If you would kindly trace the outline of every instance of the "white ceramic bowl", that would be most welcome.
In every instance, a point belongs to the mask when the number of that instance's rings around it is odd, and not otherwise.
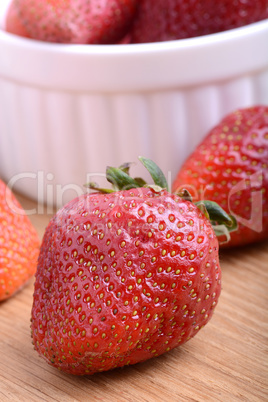
[[[43,43],[19,37],[0,31],[0,176],[10,183],[15,189],[41,201],[61,204],[81,191],[88,175],[105,171],[106,164],[117,166],[126,161],[136,161],[139,154],[155,160],[172,181],[183,161],[211,128],[226,114],[237,108],[258,104],[268,104],[268,19],[242,28],[196,38],[158,43],[130,45],[68,45]],[[1,18],[3,27],[4,15],[9,0],[1,0]],[[141,175],[141,169],[137,166],[133,172]]]

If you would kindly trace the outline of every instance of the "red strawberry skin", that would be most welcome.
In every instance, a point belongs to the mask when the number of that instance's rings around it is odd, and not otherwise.
[[[123,191],[107,195],[85,195],[72,201],[59,211],[50,223],[45,233],[41,249],[36,277],[31,325],[34,347],[48,363],[68,373],[79,375],[91,374],[143,361],[162,354],[182,344],[194,336],[210,319],[221,291],[221,272],[218,259],[218,242],[210,223],[195,205],[163,190],[157,193],[148,188]]]
[[[18,201],[8,187],[0,179],[0,302],[10,297],[23,287],[28,280],[33,276],[36,270],[39,251],[39,239],[35,230]]]
[[[208,135],[183,165],[173,184],[174,193],[180,188],[187,187],[193,195],[195,200],[205,199],[214,200],[224,209],[235,215],[239,224],[238,230],[231,233],[231,240],[226,246],[234,246],[243,245],[268,238],[268,106],[256,106],[238,110],[225,117]]]
[[[17,9],[15,6],[14,2],[11,2],[6,16],[6,23],[5,28],[7,32],[12,33],[19,36],[25,37],[29,37],[29,34],[21,22],[18,16]]]
[[[141,0],[137,16],[136,16],[131,35],[133,43],[164,41],[194,37],[205,35],[228,30],[246,25],[268,18],[268,5],[267,0],[219,0],[221,1],[210,0]]]
[[[136,10],[138,0],[37,0],[13,0],[20,22],[31,38],[43,41],[63,43],[96,44],[105,44],[114,43],[120,40],[125,34],[128,29]]]

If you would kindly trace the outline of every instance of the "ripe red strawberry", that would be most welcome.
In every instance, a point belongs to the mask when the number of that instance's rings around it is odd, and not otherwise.
[[[38,236],[28,217],[15,197],[7,186],[0,180],[0,301],[7,299],[20,289],[34,274],[36,270],[39,247],[39,241]]]
[[[195,199],[208,199],[216,201],[221,207],[235,216],[239,224],[239,229],[231,234],[231,240],[226,246],[233,246],[242,245],[268,238],[268,106],[256,106],[235,111],[223,119],[220,124],[213,128],[205,139],[183,165],[174,182],[173,187],[173,192],[182,187],[186,187],[191,192]]]
[[[126,169],[108,168],[108,179],[117,184],[119,191],[105,194],[87,194],[73,200],[60,210],[51,221],[45,233],[41,249],[36,277],[32,315],[32,335],[35,348],[46,361],[65,372],[79,375],[90,374],[143,361],[168,351],[192,338],[209,320],[220,295],[221,283],[221,272],[218,259],[218,242],[210,222],[197,206],[161,188],[131,188],[144,184],[142,180],[130,178]],[[156,183],[166,187],[160,171],[156,169]],[[141,159],[145,165],[152,167],[151,161]],[[230,219],[225,213],[223,220],[231,224]]]
[[[6,31],[23,37],[29,37],[29,33],[28,33],[18,17],[17,10],[14,4],[14,2],[11,2],[6,16],[6,25],[5,27]]]
[[[219,32],[242,26],[268,18],[268,5],[267,0],[222,0],[218,1],[212,0],[142,0],[133,26],[132,35],[132,42],[148,42],[163,41],[193,37]]]
[[[78,43],[83,44],[90,43],[94,44],[101,43],[114,43],[121,39],[125,34],[131,22],[136,10],[137,0],[37,0],[13,0],[16,9],[21,23],[32,38],[44,41],[64,43]]]

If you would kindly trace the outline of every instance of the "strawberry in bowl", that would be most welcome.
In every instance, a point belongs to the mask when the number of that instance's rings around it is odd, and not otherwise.
[[[96,0],[92,1],[84,0],[48,0],[44,1],[36,0],[13,0],[8,13],[6,27],[8,31],[35,39],[50,42],[66,43],[93,44],[115,43],[125,35],[136,11],[138,0]]]
[[[133,26],[129,34],[131,43],[137,43],[165,41],[195,37],[216,33],[244,26],[268,18],[268,5],[267,0],[220,0],[216,1],[210,0],[195,0],[191,1],[187,0],[141,0],[137,15],[134,20]]]
[[[49,364],[65,372],[77,375],[86,375],[140,362],[162,354],[186,342],[198,333],[210,319],[217,303],[221,289],[221,272],[218,256],[218,242],[209,218],[229,230],[235,229],[235,221],[214,203],[207,202],[195,205],[190,201],[187,191],[177,195],[169,193],[164,175],[151,160],[141,158],[142,163],[147,167],[155,181],[154,185],[148,187],[141,178],[130,178],[128,164],[117,168],[107,168],[107,178],[113,185],[112,189],[97,188],[95,184],[89,184],[96,192],[78,197],[59,210],[47,227],[41,248],[36,276],[31,324],[33,343],[36,350]]]
[[[226,0],[217,2],[209,0],[196,0],[192,1],[184,0],[89,0],[13,0],[7,18],[7,31],[47,42],[91,44],[124,43],[137,43],[166,41],[201,36],[228,30],[251,24],[268,18],[268,8],[266,0],[252,0],[242,1]]]

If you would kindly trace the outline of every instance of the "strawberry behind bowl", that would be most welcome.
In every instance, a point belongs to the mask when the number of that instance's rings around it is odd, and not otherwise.
[[[196,206],[192,202],[166,191],[167,184],[161,171],[149,159],[140,158],[155,179],[155,185],[147,187],[141,179],[130,178],[128,166],[107,169],[107,178],[115,186],[108,190],[99,188],[97,192],[78,197],[59,210],[47,227],[42,243],[36,276],[31,325],[34,348],[48,363],[65,372],[77,375],[91,374],[143,361],[162,354],[184,343],[197,334],[209,320],[218,301],[221,288],[221,272],[218,256],[218,241],[208,218],[208,210],[213,214],[213,219],[231,228],[234,222],[224,211],[212,204]],[[97,191],[96,185],[91,183],[90,187]]]

